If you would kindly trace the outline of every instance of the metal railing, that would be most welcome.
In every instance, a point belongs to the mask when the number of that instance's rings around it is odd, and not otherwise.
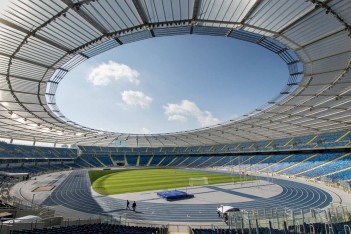
[[[325,209],[286,209],[284,213],[276,211],[278,209],[248,210],[244,210],[240,212],[235,212],[229,213],[228,227],[239,231],[239,233],[244,230],[251,232],[253,228],[257,229],[261,228],[265,228],[277,230],[284,230],[286,228],[295,233],[306,233],[310,230],[310,233],[315,233],[314,226],[309,224],[315,224],[317,223],[325,225],[326,232],[332,234],[335,232],[334,224],[343,223],[351,221],[351,214],[347,206],[333,203]]]

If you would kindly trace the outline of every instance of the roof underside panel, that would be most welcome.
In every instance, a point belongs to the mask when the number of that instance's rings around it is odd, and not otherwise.
[[[98,24],[103,26],[106,30],[106,32],[112,32],[117,31],[128,28],[138,25],[142,24],[142,22],[135,7],[132,3],[132,1],[114,1],[102,0],[90,5],[84,5],[79,9],[94,19]]]
[[[351,7],[351,3],[350,1],[338,0],[334,0],[327,4],[335,11],[336,11],[341,18],[350,25],[351,25],[351,13],[350,15]]]
[[[2,129],[0,136],[16,139],[86,145],[114,146],[116,140],[125,140],[127,146],[138,147],[168,147],[210,145],[287,138],[298,135],[317,134],[333,130],[350,129],[351,89],[350,60],[351,56],[351,1],[333,0],[322,1],[318,7],[310,1],[232,0],[142,0],[101,0],[97,1],[63,0],[59,1],[49,0],[47,1],[14,1],[0,18],[0,125]],[[67,73],[88,59],[107,51],[129,43],[152,38],[186,34],[194,34],[210,36],[221,36],[245,41],[259,45],[280,56],[287,64],[289,72],[287,86],[269,102],[240,118],[214,126],[182,132],[163,134],[141,135],[103,131],[88,128],[73,122],[61,113],[55,99],[55,94],[60,82]]]
[[[193,8],[194,4],[194,0],[183,0],[175,1],[153,0],[147,0],[145,1],[140,1],[140,4],[143,8],[144,13],[147,18],[147,22],[152,23],[171,21],[187,20],[192,18]]]
[[[322,8],[297,23],[291,26],[288,30],[283,32],[283,35],[301,46],[308,45],[306,44],[312,43],[317,39],[319,39],[336,32],[344,29],[344,28],[337,19],[330,14],[325,14],[325,12]]]
[[[230,22],[241,22],[246,15],[250,10],[255,3],[255,1],[253,0],[234,1],[230,0],[219,1],[213,0],[209,0],[205,1],[200,1],[201,3],[199,10],[198,17],[199,19],[210,20]]]

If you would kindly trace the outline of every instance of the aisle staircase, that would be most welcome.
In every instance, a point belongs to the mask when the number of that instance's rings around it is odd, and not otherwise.
[[[229,164],[231,163],[240,156],[235,156],[237,157],[234,157],[226,163],[221,166],[231,165]]]
[[[207,162],[213,158],[215,156],[213,156],[209,157],[209,158],[198,165],[196,166],[199,167],[200,167]]]
[[[282,159],[276,162],[271,164],[266,167],[263,168],[257,171],[260,171],[258,172],[267,171],[265,170],[273,166],[286,160],[287,159],[288,159],[293,156],[295,155],[293,154],[289,155],[288,155]]]
[[[111,155],[110,153],[109,157],[113,165],[113,166],[117,166],[116,162],[114,161],[112,156]]]
[[[171,163],[170,161],[166,166],[170,166],[173,162],[177,160],[177,157],[174,157],[172,161],[171,159]]]
[[[318,155],[318,153],[316,154],[314,154],[308,157],[301,161],[295,163],[276,172],[274,172],[278,174],[286,170],[296,166],[306,161],[307,161],[312,158]]]
[[[198,157],[198,158],[188,164],[186,167],[190,167],[191,165],[195,163],[202,158],[200,157]]]
[[[152,155],[149,160],[146,166],[150,166],[151,163],[154,157],[154,155]]]
[[[306,170],[300,172],[294,175],[297,176],[301,174],[305,173],[309,171],[314,170],[329,164],[333,162],[343,158],[349,155],[350,155],[350,153],[346,153],[344,154],[339,157],[332,160],[326,162],[322,164],[312,168],[310,168]]]
[[[224,156],[222,157],[215,162],[210,165],[209,167],[213,167],[213,165],[215,165],[220,161],[226,158],[227,157],[229,156]]]
[[[126,154],[124,154],[124,161],[126,166],[128,166],[129,165]]]
[[[249,166],[245,168],[245,170],[252,167],[253,166],[254,166],[263,162],[268,159],[272,157],[272,155],[268,155],[260,161],[250,165]]]
[[[107,167],[96,155],[95,158],[102,166]]]
[[[311,178],[313,179],[317,179],[315,178],[323,177],[335,174],[341,172],[348,170],[351,170],[351,166],[337,171],[332,172],[322,175]]]
[[[338,141],[344,140],[342,139],[351,133],[351,129],[350,131],[348,131],[336,140],[335,142],[340,142]]]
[[[292,138],[283,145],[284,147],[289,145],[291,141],[293,141],[294,138]]]
[[[140,164],[140,153],[137,157],[136,167],[137,165],[137,168]]]
[[[250,161],[251,159],[255,157],[255,155],[253,156],[251,156],[247,158],[247,159],[240,162],[238,162],[240,163],[236,165],[241,165],[246,164],[247,161],[251,162]],[[245,168],[246,168],[246,167],[245,166]]]
[[[189,156],[187,157],[175,166],[179,167],[181,164],[182,164],[191,157]]]
[[[83,160],[81,161],[83,161],[87,164],[90,165],[90,166],[95,168],[96,166],[92,164],[86,160],[82,157],[79,158]]]
[[[304,145],[308,145],[312,143],[319,135],[316,135],[313,137],[304,144]]]
[[[162,162],[166,159],[166,156],[164,156],[156,166],[160,166]]]

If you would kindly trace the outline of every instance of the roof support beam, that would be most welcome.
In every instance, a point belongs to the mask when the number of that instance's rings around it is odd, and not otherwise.
[[[211,23],[220,23],[235,26],[235,25],[240,26],[246,27],[258,30],[272,34],[272,35],[277,37],[279,36],[283,38],[293,44],[297,47],[296,49],[302,48],[300,47],[302,46],[296,43],[296,42],[291,40],[291,39],[274,31],[263,28],[248,24],[245,23],[243,24],[236,22],[227,21],[209,20],[198,19],[196,22]]]
[[[150,24],[149,23],[148,17],[143,7],[140,3],[140,0],[132,0],[133,3],[141,19],[143,24],[146,25]],[[149,28],[150,32],[153,38],[154,37],[155,37],[154,31],[153,30]]]
[[[44,42],[54,47],[66,52],[67,54],[70,50],[68,48],[62,45],[56,43],[46,38],[39,35],[35,35],[35,38]],[[0,18],[0,23],[16,30],[24,33],[27,35],[29,35],[31,32],[5,19]]]
[[[44,64],[40,63],[30,60],[24,58],[18,57],[17,58],[16,56],[12,58],[14,59],[28,63],[34,65],[45,68],[46,69],[52,70],[56,70],[56,69]],[[0,52],[0,56],[8,57],[11,58],[11,55],[10,55]]]
[[[21,104],[36,105],[40,106],[40,104],[33,102],[21,102]],[[0,101],[0,104],[4,102],[8,103],[17,104],[19,105],[17,101],[12,101],[8,100],[6,101]]]
[[[40,82],[40,80],[29,78],[21,76],[11,75],[10,73],[9,77],[13,77],[14,78],[28,81],[35,82]],[[1,73],[0,72],[0,76],[7,76],[7,74]],[[43,81],[41,82],[46,83],[46,81]]]
[[[298,51],[304,48],[319,42],[324,40],[325,39],[330,38],[328,37],[334,36],[340,33],[344,32],[344,29],[341,29],[334,32],[330,33],[329,33],[319,38],[317,38],[317,39],[307,43],[307,44],[302,45],[302,48],[299,48],[295,50]]]
[[[214,143],[215,144],[220,144],[219,142],[211,138],[206,137],[203,135],[200,136],[200,135],[192,133],[191,133],[188,135],[192,137],[190,137],[186,136],[186,139],[191,139],[189,140],[195,141],[200,143],[200,145],[204,145],[205,143],[202,141],[200,140],[210,141]],[[220,138],[224,138],[225,139],[224,137],[220,137],[214,134],[213,135]]]
[[[192,18],[193,21],[197,20],[198,16],[198,13],[200,4],[200,0],[195,0],[194,3],[193,9]]]
[[[256,1],[249,11],[248,12],[241,21],[241,24],[243,24],[250,18],[252,14],[259,6],[262,1],[263,3],[263,0],[256,0]]]
[[[351,50],[349,50],[335,54],[329,55],[325,57],[319,58],[311,61],[305,62],[303,63],[307,64],[311,64],[316,62],[319,61],[330,58],[336,56],[342,55],[344,54],[351,53]]]
[[[198,13],[200,4],[200,0],[194,0],[194,4],[193,9],[192,18],[191,18],[193,22],[191,23],[190,28],[190,32],[188,33],[193,34],[194,27],[194,23],[198,18]]]
[[[190,32],[188,33],[193,34],[193,32],[194,26],[192,25],[191,24],[190,31]]]
[[[91,17],[79,8],[81,4],[81,3],[74,4],[71,0],[60,0],[64,3],[70,8],[74,11],[90,24],[92,26],[100,32],[101,34],[105,35],[109,32],[106,29]]]
[[[292,123],[287,121],[289,119],[287,118],[283,118],[285,119],[273,120],[274,123],[286,124],[287,125],[296,127],[301,129],[301,127],[303,131],[307,130],[311,130],[316,131],[317,129],[306,126],[299,124]],[[258,117],[257,119],[260,119],[262,121],[268,121],[270,120],[266,120],[268,119]],[[281,113],[271,112],[265,112],[268,113],[283,115]],[[289,135],[288,131],[287,133],[286,131],[285,134]],[[268,129],[270,128],[265,127]],[[246,128],[245,131],[247,131]],[[298,115],[293,115],[296,116]],[[306,120],[309,121],[311,120]],[[258,126],[261,127],[263,126]],[[270,122],[266,122],[268,123]],[[281,132],[283,132],[282,130]]]
[[[232,29],[229,29],[225,36],[227,37],[231,35],[231,34],[234,30],[234,28],[230,28]]]
[[[78,54],[87,59],[91,58],[90,57],[83,53],[78,53]],[[68,72],[68,70],[60,68],[58,68],[64,71]]]
[[[146,25],[147,23],[148,25],[148,19],[147,15],[142,6],[143,5],[141,5],[139,0],[132,0],[133,3],[142,21],[142,23]]]
[[[13,92],[21,94],[37,95],[36,94],[36,93],[27,92],[23,91],[18,91],[14,90]],[[2,89],[0,87],[0,90],[1,92],[6,91],[6,92],[10,90]]]
[[[318,8],[314,8],[314,9],[306,13],[299,18],[294,21],[286,26],[280,30],[279,29],[278,34],[281,34],[287,30],[303,20],[311,15],[318,10],[320,9]],[[323,3],[328,4],[330,1],[331,3],[331,0],[327,0]]]
[[[123,43],[120,39],[116,37],[116,38],[113,39],[117,40],[115,41],[121,45],[123,45]]]
[[[313,98],[318,97],[334,97],[339,96],[335,94],[335,95],[328,94],[322,93],[323,94],[318,94],[320,95],[316,96],[309,94],[299,94],[298,97],[309,97]],[[347,95],[348,94],[344,94],[340,96],[345,97],[351,97],[351,94]],[[284,106],[290,106],[285,104],[284,104]],[[305,102],[300,105],[300,106],[304,104]]]
[[[277,32],[270,30],[255,26],[247,24],[243,24],[236,22],[227,21],[211,20],[202,19],[198,19],[195,21],[202,23],[220,23],[230,25],[236,26],[234,25],[241,26],[239,25],[243,26],[248,27],[259,30],[265,32],[272,33],[270,34],[276,35],[277,33]]]

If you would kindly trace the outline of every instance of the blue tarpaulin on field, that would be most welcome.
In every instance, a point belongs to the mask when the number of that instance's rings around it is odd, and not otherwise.
[[[172,191],[167,191],[157,192],[157,194],[158,196],[163,198],[167,200],[178,200],[182,199],[193,198],[194,196],[193,194],[189,194],[185,192],[177,190],[170,190]]]

